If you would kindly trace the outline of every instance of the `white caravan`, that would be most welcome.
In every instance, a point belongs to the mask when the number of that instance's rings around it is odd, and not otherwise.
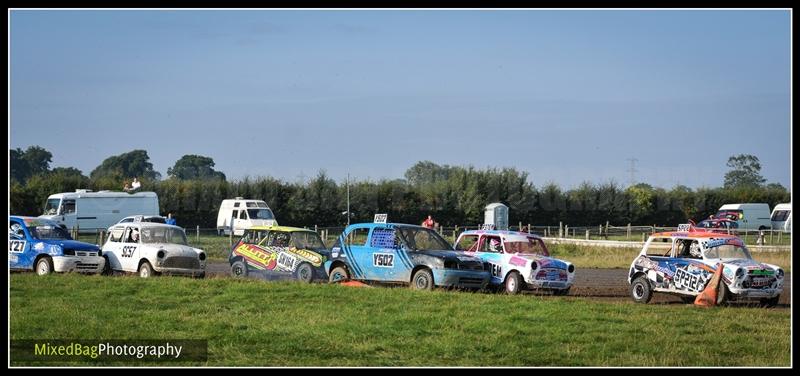
[[[227,199],[223,200],[220,206],[217,222],[217,229],[219,234],[229,235],[232,227],[234,235],[243,235],[245,229],[254,226],[269,226],[278,225],[273,213],[264,200],[244,199],[241,196],[234,199]]]
[[[773,210],[771,217],[772,229],[787,232],[791,232],[791,203],[783,203],[777,205]]]
[[[93,232],[97,229],[106,229],[127,216],[137,215],[154,216],[159,215],[159,205],[157,195],[153,192],[145,192],[131,193],[107,191],[92,192],[91,190],[80,189],[75,192],[61,193],[50,195],[45,204],[44,213],[39,217],[52,220],[71,229],[77,225],[80,232]]]

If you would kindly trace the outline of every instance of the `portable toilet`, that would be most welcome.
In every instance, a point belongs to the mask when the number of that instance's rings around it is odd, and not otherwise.
[[[489,224],[493,225],[495,229],[500,230],[508,230],[508,207],[501,203],[491,203],[485,207],[485,215],[484,224]]]

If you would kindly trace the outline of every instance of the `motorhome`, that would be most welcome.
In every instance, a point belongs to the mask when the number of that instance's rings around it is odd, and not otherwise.
[[[724,219],[737,222],[737,227],[739,231],[772,229],[772,224],[770,218],[770,212],[768,204],[764,203],[738,203],[736,204],[726,204],[722,206],[714,216],[717,219]]]
[[[84,189],[79,189],[74,192],[57,193],[49,196],[45,204],[44,211],[40,218],[52,220],[69,229],[77,227],[81,233],[94,232],[98,229],[106,229],[127,216],[138,215],[159,215],[159,206],[157,194],[153,192],[143,192],[133,193],[106,191],[95,192]]]
[[[273,213],[264,200],[246,199],[237,196],[235,199],[226,199],[222,201],[218,214],[217,225],[217,229],[219,234],[229,235],[232,229],[235,236],[243,235],[245,229],[255,226],[272,226],[278,224]]]
[[[780,203],[773,209],[771,217],[772,229],[775,230],[787,232],[791,232],[791,203]]]

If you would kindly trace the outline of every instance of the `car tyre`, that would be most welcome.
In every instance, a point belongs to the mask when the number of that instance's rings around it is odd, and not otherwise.
[[[420,269],[414,273],[411,282],[411,288],[417,290],[432,290],[434,285],[433,274],[429,269]]]
[[[553,295],[558,296],[565,296],[569,294],[570,290],[571,287],[567,287],[569,288],[557,290],[553,290]]]
[[[761,306],[768,308],[770,308],[774,307],[778,304],[780,296],[781,295],[779,295],[772,298],[765,298],[760,300]]]
[[[507,294],[512,295],[518,294],[522,289],[523,280],[518,271],[511,271],[507,276],[504,283],[504,289]]]
[[[156,274],[151,265],[148,261],[144,261],[139,267],[138,273],[141,278],[149,278],[153,276]]]
[[[238,260],[231,264],[231,268],[230,273],[233,278],[244,278],[248,276],[248,272],[247,265],[243,260]]]
[[[53,273],[53,265],[52,260],[48,257],[42,257],[37,261],[35,270],[38,275],[47,275]]]
[[[331,270],[329,277],[329,283],[333,283],[342,282],[349,280],[350,278],[349,274],[346,267],[342,266],[337,266]]]
[[[647,303],[651,300],[652,296],[652,291],[650,283],[644,274],[634,279],[631,285],[631,296],[635,302],[640,303]]]
[[[720,279],[719,284],[719,285],[716,304],[718,305],[722,305],[727,303],[730,299],[730,293],[728,288],[726,284],[721,280]]]
[[[295,278],[305,283],[311,283],[314,278],[314,270],[312,266],[308,262],[303,262],[296,268],[295,273]]]

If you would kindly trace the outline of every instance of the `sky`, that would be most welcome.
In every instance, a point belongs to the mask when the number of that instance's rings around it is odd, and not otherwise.
[[[791,120],[791,13],[786,10],[156,10],[10,10],[9,15],[9,148],[41,146],[53,153],[52,167],[76,167],[87,175],[106,158],[136,149],[146,149],[156,170],[163,174],[184,154],[211,156],[228,180],[268,175],[292,182],[307,180],[322,170],[335,179],[398,179],[418,160],[480,168],[508,166],[527,173],[536,187],[552,182],[568,188],[583,182],[629,184],[631,158],[636,158],[633,180],[667,188],[678,185],[721,187],[729,156],[750,153],[760,158],[764,178],[790,188]]]

